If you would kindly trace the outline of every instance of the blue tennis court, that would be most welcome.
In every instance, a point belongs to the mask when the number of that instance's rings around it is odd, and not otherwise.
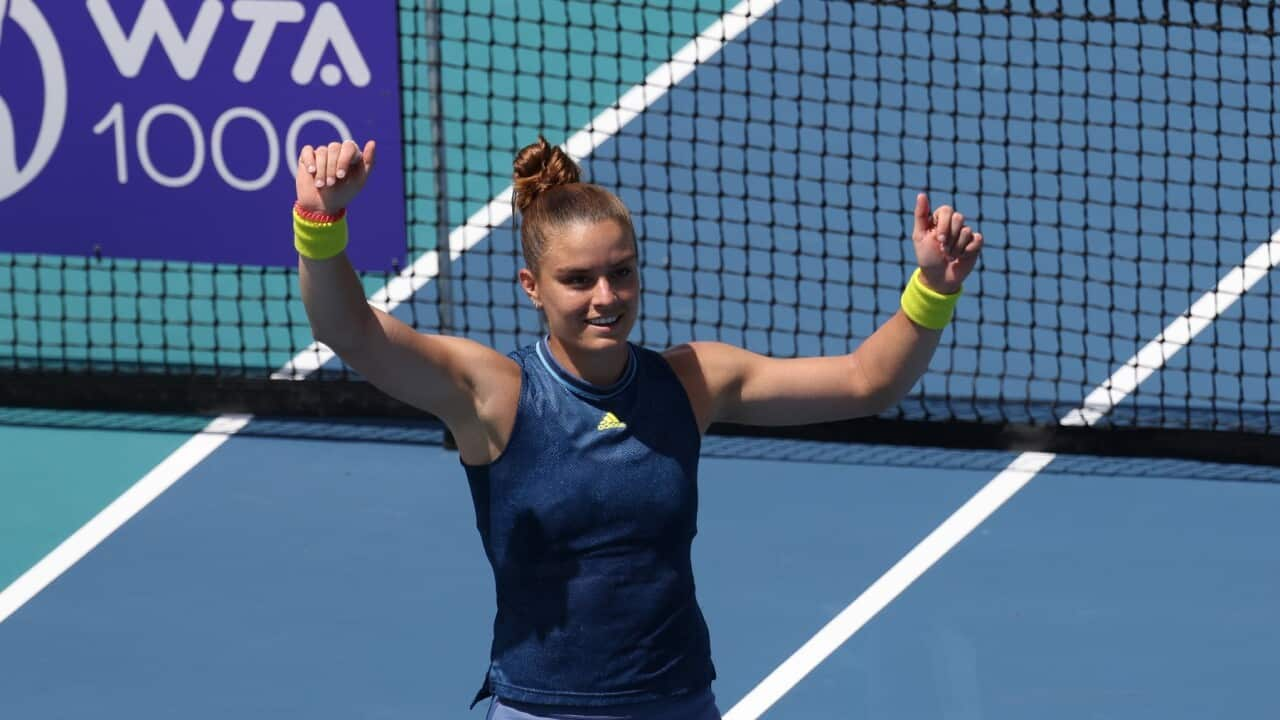
[[[894,311],[910,263],[909,210],[917,189],[966,211],[988,237],[981,264],[929,372],[899,410],[903,418],[1054,423],[1089,414],[1101,423],[1275,434],[1280,395],[1274,117],[1277,43],[1266,9],[1166,2],[1157,23],[1140,2],[1057,8],[966,1],[946,10],[914,4],[787,1],[734,17],[730,3],[541,3],[533,16],[503,4],[441,2],[446,206],[440,218],[421,119],[424,81],[405,72],[407,199],[411,251],[439,259],[437,226],[454,228],[456,258],[414,278],[408,295],[382,289],[392,277],[364,276],[369,294],[426,332],[442,326],[506,350],[539,337],[539,319],[512,282],[521,260],[504,190],[514,150],[541,132],[578,153],[589,179],[615,189],[635,214],[644,271],[644,314],[632,340],[653,348],[711,336],[775,355],[846,353]],[[719,677],[712,688],[727,718],[1259,718],[1280,716],[1280,559],[1280,470],[1272,466],[713,436],[704,439],[694,565]],[[0,718],[483,718],[467,707],[487,668],[495,593],[461,466],[435,424],[0,409]],[[314,347],[290,275],[0,254],[0,363],[184,363],[304,374],[341,365]],[[405,68],[421,58],[418,3],[400,2]],[[694,61],[667,62],[698,34],[715,48]]]
[[[365,443],[235,436],[0,626],[0,693],[7,717],[481,717],[466,707],[487,666],[493,587],[456,455],[430,442]],[[1051,466],[778,702],[766,717],[1150,717],[1266,717],[1280,707],[1274,684],[1280,629],[1273,616],[1280,589],[1280,569],[1275,560],[1280,475],[1255,469],[1249,482],[1224,480],[1220,465],[1168,465],[1172,478],[1150,474],[1145,464],[1074,460]],[[693,557],[720,678],[713,687],[723,712],[731,707],[986,483],[1011,455],[775,441],[751,443],[711,437],[702,463],[700,519]],[[66,430],[66,451],[100,440],[129,442],[125,431]]]

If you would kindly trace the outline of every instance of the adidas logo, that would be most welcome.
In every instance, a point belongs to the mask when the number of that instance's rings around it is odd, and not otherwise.
[[[597,431],[602,431],[614,429],[621,429],[627,426],[611,412],[607,412],[600,421],[597,427]]]

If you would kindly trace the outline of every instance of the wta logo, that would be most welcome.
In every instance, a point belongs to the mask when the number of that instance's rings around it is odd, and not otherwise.
[[[0,44],[15,27],[25,33],[34,49],[39,63],[44,89],[44,103],[36,141],[24,164],[19,167],[17,141],[12,112],[4,97],[0,94],[0,201],[9,198],[31,183],[49,162],[59,142],[67,118],[67,79],[62,55],[52,29],[32,0],[0,0]]]

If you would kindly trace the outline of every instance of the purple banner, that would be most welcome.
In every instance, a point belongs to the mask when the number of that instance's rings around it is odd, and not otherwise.
[[[358,269],[385,270],[404,260],[406,239],[403,187],[396,3],[379,0],[0,0],[0,251],[85,256],[99,251],[103,256],[280,266],[296,264],[288,211],[294,196],[294,175],[299,148],[341,138],[379,142],[378,168],[351,212],[352,242],[347,254]]]

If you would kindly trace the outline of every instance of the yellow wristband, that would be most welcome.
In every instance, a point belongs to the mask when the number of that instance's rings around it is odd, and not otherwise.
[[[334,222],[319,222],[302,217],[295,206],[293,213],[293,220],[295,240],[295,247],[299,254],[307,258],[319,260],[334,257],[344,250],[348,242],[348,227],[345,215]]]
[[[946,327],[952,317],[954,309],[962,291],[951,294],[941,294],[927,287],[920,279],[921,271],[917,268],[902,294],[901,307],[904,313],[915,323],[929,329],[940,330]]]

